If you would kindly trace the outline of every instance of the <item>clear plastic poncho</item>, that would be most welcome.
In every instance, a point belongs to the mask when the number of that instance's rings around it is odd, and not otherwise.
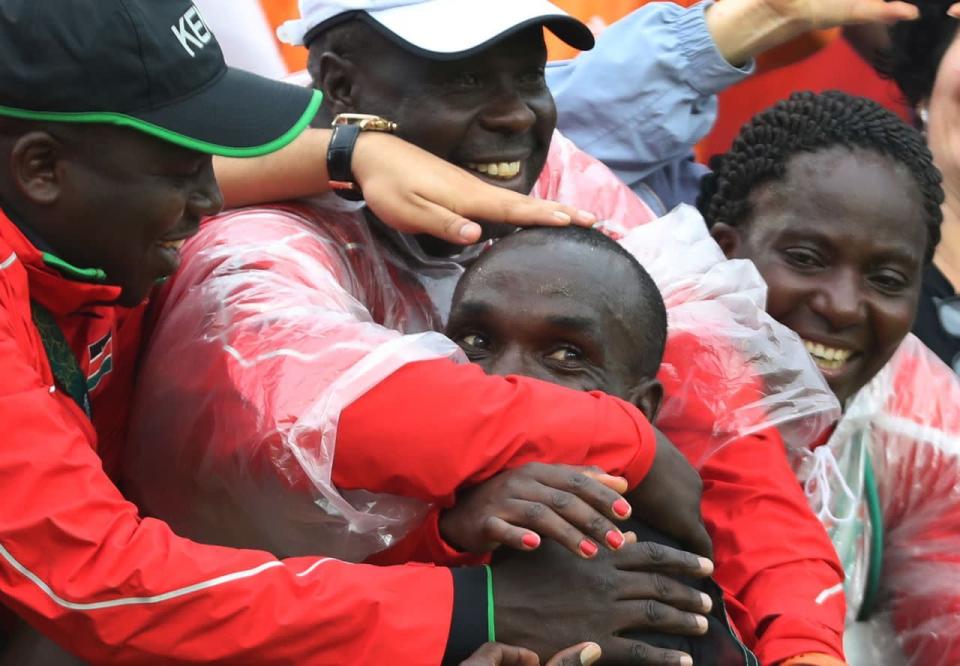
[[[666,431],[685,420],[692,408],[710,415],[712,434],[699,462],[739,437],[776,426],[788,447],[806,446],[826,433],[840,415],[840,407],[796,335],[765,312],[767,286],[751,261],[726,259],[695,208],[683,204],[664,217],[626,233],[621,241],[640,261],[658,284],[668,312],[668,342],[683,337],[699,339],[696,363],[702,376],[690,382],[690,367],[673,367],[669,352],[659,374],[670,390],[656,422]]]
[[[813,508],[829,531],[847,575],[848,629],[845,642],[851,666],[881,665],[952,666],[960,663],[960,379],[914,336],[909,334],[888,364],[847,405],[843,416],[826,445],[813,450],[794,449],[797,470]],[[857,622],[857,617],[866,614],[865,622]]]
[[[427,256],[413,238],[369,224],[360,209],[331,196],[308,203],[232,212],[211,221],[185,246],[183,266],[155,304],[155,324],[141,368],[125,466],[125,489],[147,514],[166,520],[180,534],[200,541],[264,549],[282,556],[318,553],[358,562],[393,545],[421,521],[429,506],[416,500],[359,490],[341,492],[331,481],[340,412],[404,364],[432,358],[463,359],[457,347],[440,333],[455,285],[465,265],[483,249],[477,246],[447,260]],[[702,364],[681,395],[668,396],[663,411],[681,420],[690,394],[707,401],[721,425],[702,447],[705,454],[744,431],[777,425],[789,430],[796,423],[803,432],[821,430],[836,418],[837,407],[797,338],[763,314],[763,284],[748,263],[725,261],[694,210],[687,207],[624,242],[641,256],[665,292],[674,330],[709,327],[716,340],[726,338],[724,353]],[[557,135],[535,193],[595,212],[621,233],[651,220],[650,210],[603,166]],[[724,397],[740,380],[764,394],[730,414]],[[737,372],[714,374],[733,348]]]

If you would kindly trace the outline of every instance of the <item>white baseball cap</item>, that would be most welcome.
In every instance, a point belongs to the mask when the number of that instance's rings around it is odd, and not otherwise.
[[[528,26],[543,25],[569,45],[580,50],[593,48],[594,38],[588,27],[547,0],[299,0],[300,18],[286,22],[276,31],[282,42],[294,45],[307,45],[317,34],[353,17],[360,17],[408,50],[436,59],[464,57]]]

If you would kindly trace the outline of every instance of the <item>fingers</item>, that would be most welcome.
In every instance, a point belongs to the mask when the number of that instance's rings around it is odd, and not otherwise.
[[[561,226],[569,224],[590,227],[597,222],[596,216],[589,212],[555,202],[535,199],[507,190],[490,185],[469,173],[477,185],[476,197],[466,196],[462,198],[457,209],[460,214],[469,218],[518,226]]]
[[[874,0],[873,2],[859,3],[857,6],[859,10],[853,18],[854,22],[873,23],[885,23],[890,24],[902,21],[916,20],[920,15],[919,7],[908,2],[899,1],[887,2],[880,0]]]
[[[528,467],[532,474],[542,485],[574,494],[594,508],[614,520],[621,520],[631,516],[632,508],[621,493],[626,491],[628,484],[625,478],[606,474],[594,468],[579,468],[567,466],[532,463]]]
[[[582,643],[562,651],[553,657],[547,662],[546,666],[590,666],[598,661],[602,653],[600,646],[595,643]]]
[[[955,3],[949,7],[947,12],[949,16],[960,19],[960,3]]]
[[[535,653],[525,649],[496,643],[486,643],[465,661],[461,662],[461,666],[539,666],[539,660]],[[590,666],[598,661],[601,655],[601,647],[595,643],[587,642],[566,649],[558,653],[548,661],[546,666]]]
[[[857,2],[849,7],[841,3],[834,5],[835,13],[825,20],[825,27],[840,25],[854,25],[866,23],[877,23],[889,25],[901,21],[911,21],[920,18],[920,9],[914,4],[897,0],[890,2],[883,0],[868,0],[864,2]]]
[[[499,543],[519,550],[533,550],[540,546],[541,538],[537,533],[525,528],[515,526],[496,516],[491,516],[486,519],[483,532],[485,540],[494,547]]]
[[[461,666],[539,666],[539,659],[536,654],[526,649],[495,643],[486,643],[465,661],[461,662]]]
[[[706,633],[708,628],[707,618],[701,614],[682,611],[654,599],[641,599],[637,600],[622,601],[617,604],[617,619],[622,625],[620,631],[635,630],[640,630],[686,636],[700,636]]]
[[[653,542],[645,541],[631,545],[625,545],[615,556],[614,562],[617,568],[623,571],[640,571],[664,573],[700,578],[707,577],[713,573],[714,565],[709,559]]]
[[[377,133],[366,133],[362,140],[358,140],[353,159],[353,172],[364,193],[368,206],[386,224],[404,233],[426,233],[456,244],[476,243],[481,237],[477,220],[521,226],[541,225],[552,226],[571,224],[590,226],[596,223],[596,217],[588,212],[554,202],[535,199],[486,183],[476,176],[425,151],[389,135],[369,136]]]
[[[590,468],[586,468],[581,472],[587,477],[592,478],[608,487],[615,492],[621,494],[626,493],[629,488],[628,481],[623,477],[615,476],[607,474],[597,469]],[[622,515],[615,509],[619,516],[624,518],[630,516],[629,512]]]
[[[599,543],[611,548],[623,546],[624,536],[611,522],[573,495],[542,487],[542,491],[532,494],[533,500],[514,500],[508,503],[506,520],[514,525],[521,525],[528,530],[555,541],[574,554],[584,558],[593,558],[599,551]]]
[[[572,552],[582,557],[592,558],[602,546],[614,550],[619,549],[626,540],[613,521],[630,514],[629,504],[616,492],[596,479],[586,475],[578,469],[565,466],[530,464],[523,469],[524,474],[513,477],[509,483],[508,496],[516,498],[506,503],[500,516],[509,526],[494,524],[500,534],[510,533],[513,544],[522,534],[515,529],[521,527],[558,542]]]
[[[648,666],[693,666],[692,656],[682,652],[657,648],[641,642],[622,638],[615,638],[605,647],[604,656],[612,662]]]
[[[640,572],[627,572],[617,579],[617,590],[621,600],[652,600],[657,601],[679,610],[686,611],[696,614],[709,613],[713,605],[711,598],[707,595],[664,574]],[[691,618],[693,622],[698,623],[695,618]]]

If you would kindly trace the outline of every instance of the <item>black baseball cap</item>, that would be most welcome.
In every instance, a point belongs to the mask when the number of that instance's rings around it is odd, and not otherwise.
[[[204,153],[236,157],[250,157],[275,151],[293,140],[310,124],[323,98],[318,91],[282,83],[226,66],[219,44],[190,0],[0,0],[0,115],[28,120],[73,123],[100,123],[130,127],[169,142]]]

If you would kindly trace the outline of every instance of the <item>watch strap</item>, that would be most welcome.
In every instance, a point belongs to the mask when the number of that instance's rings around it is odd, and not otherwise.
[[[332,191],[342,198],[352,201],[361,201],[363,197],[359,187],[356,183],[352,171],[352,158],[357,139],[361,131],[361,126],[354,124],[339,124],[334,127],[327,153],[327,164],[329,183]]]

